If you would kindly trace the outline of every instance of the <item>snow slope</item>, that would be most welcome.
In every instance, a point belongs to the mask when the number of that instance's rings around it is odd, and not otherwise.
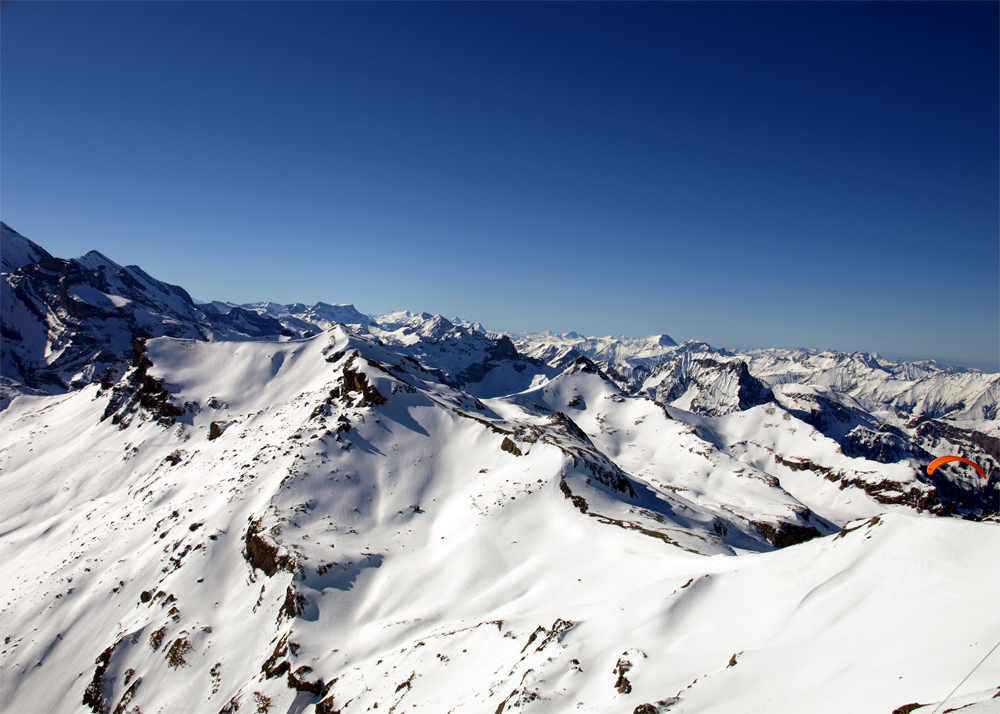
[[[1000,432],[996,418],[996,375],[857,354],[770,350],[735,354],[693,341],[492,333],[477,323],[406,311],[367,317],[350,305],[195,303],[185,291],[93,252],[73,261],[57,260],[4,225],[0,415],[0,585],[0,709],[4,712],[440,712],[860,712],[994,710],[1000,675],[998,594],[1000,590]],[[927,462],[943,453],[964,453],[984,466],[988,480],[954,464],[926,476]]]
[[[767,537],[788,523],[832,533],[854,506],[836,502],[820,517],[817,494],[773,483],[753,464],[737,467],[729,443],[742,429],[762,433],[768,405],[722,417],[690,415],[623,392],[592,365],[579,361],[545,386],[485,401],[444,384],[392,348],[339,327],[310,339],[281,342],[210,342],[159,337],[137,345],[131,369],[113,385],[92,385],[64,396],[19,396],[0,416],[0,541],[4,556],[0,706],[5,711],[311,711],[550,712],[888,712],[910,702],[940,701],[1000,637],[998,523],[933,517],[905,507],[849,524],[843,532],[776,549]],[[958,694],[996,691],[998,663],[986,662]],[[819,446],[809,456],[839,459],[834,446]]]

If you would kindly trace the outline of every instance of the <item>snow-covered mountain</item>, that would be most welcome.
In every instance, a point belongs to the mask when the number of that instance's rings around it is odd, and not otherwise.
[[[3,223],[0,228],[5,266],[22,263],[2,276],[0,314],[3,341],[0,350],[0,372],[7,378],[33,389],[56,393],[78,388],[102,378],[109,368],[123,367],[135,338],[165,335],[203,340],[279,338],[284,329],[278,321],[238,307],[224,314],[198,307],[184,289],[153,278],[136,266],[123,267],[94,250],[74,260],[54,258]],[[35,262],[21,263],[32,257],[40,258]]]
[[[283,305],[267,302],[238,305],[216,302],[210,304],[217,310],[247,309],[278,320],[288,332],[303,337],[309,337],[329,329],[338,324],[346,325],[359,334],[369,335],[418,361],[445,383],[462,388],[478,397],[491,397],[527,389],[540,375],[550,377],[559,371],[547,368],[538,360],[518,352],[507,335],[500,333],[488,333],[477,323],[471,323],[457,318],[450,320],[439,315],[401,311],[379,316],[364,315],[350,304],[333,305],[321,303],[311,306],[300,304]]]
[[[806,379],[769,380],[747,357],[665,337],[620,342],[570,336],[547,353],[541,339],[490,333],[477,324],[417,312],[367,317],[348,305],[200,304],[147,276],[142,284],[159,326],[115,349],[121,365],[52,395],[11,382],[9,407],[0,412],[0,546],[6,597],[0,605],[0,710],[7,712],[445,712],[854,712],[933,711],[1000,639],[999,443],[983,417],[934,415]],[[112,318],[129,325],[129,312],[77,317],[58,300],[60,284],[75,303],[99,304],[84,284],[112,299],[141,300],[124,292],[139,273],[88,253],[83,259],[18,265],[4,280],[48,302],[72,346],[101,343]],[[998,663],[988,658],[941,709],[970,704],[973,713],[998,692]],[[925,464],[944,453],[964,453],[987,468],[988,481],[952,464],[927,477]],[[26,334],[13,312],[3,335],[5,351]],[[249,335],[254,319],[273,321],[262,340]],[[897,381],[934,375],[897,372]]]
[[[910,701],[941,699],[945,684],[987,651],[982,629],[1000,626],[995,609],[997,523],[921,517],[904,504],[887,505],[821,476],[825,468],[849,482],[870,474],[920,485],[906,464],[881,465],[845,456],[828,440],[772,403],[722,417],[697,418],[624,393],[584,359],[539,389],[483,402],[437,381],[401,354],[340,327],[311,339],[285,342],[215,342],[162,338],[137,343],[132,368],[116,383],[52,397],[20,397],[4,413],[2,529],[8,602],[0,611],[8,638],[2,653],[4,711],[257,710],[293,711],[430,710],[619,711],[649,705],[649,711],[748,711],[769,701],[774,711],[801,711],[803,695],[820,711],[886,711]],[[996,688],[989,670],[973,678],[971,691]],[[954,582],[962,583],[962,607],[954,606]],[[776,698],[792,680],[795,697]],[[769,435],[753,446],[739,436]]]
[[[519,335],[516,344],[526,355],[548,362],[571,350],[587,356],[594,361],[630,367],[655,365],[660,363],[664,357],[674,354],[672,348],[678,346],[667,334],[635,339],[618,336],[610,336],[597,338],[582,336],[574,332],[559,334],[545,332]]]
[[[907,362],[888,360],[876,354],[856,353],[841,353],[813,350],[771,350],[750,351],[738,354],[747,362],[750,371],[768,386],[787,383],[808,384],[827,387],[870,404],[885,405],[916,416],[945,417],[955,420],[997,420],[1000,395],[1000,375],[948,366],[933,361]]]
[[[997,421],[1000,395],[1000,376],[929,361],[911,362],[888,360],[876,354],[774,349],[730,352],[701,342],[689,341],[679,345],[666,336],[633,339],[612,337],[588,338],[575,334],[529,333],[515,336],[515,345],[524,354],[547,361],[571,352],[584,355],[596,362],[631,392],[662,383],[655,378],[666,371],[674,371],[680,378],[669,379],[667,395],[686,393],[689,382],[681,376],[690,373],[690,368],[678,368],[679,364],[707,358],[722,364],[734,358],[744,363],[749,376],[759,384],[750,385],[745,375],[742,387],[763,394],[762,389],[786,383],[817,385],[864,402],[869,409],[890,408],[913,415],[964,421]],[[707,399],[693,409],[705,413],[732,411],[737,406]]]
[[[33,242],[12,229],[4,223],[0,222],[0,234],[2,234],[2,250],[0,250],[0,267],[3,273],[10,273],[23,266],[38,262],[43,259],[52,257],[48,252]]]

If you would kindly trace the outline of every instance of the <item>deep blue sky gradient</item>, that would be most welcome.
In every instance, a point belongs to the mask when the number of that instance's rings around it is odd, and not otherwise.
[[[361,311],[423,310],[480,321],[492,329],[637,335],[663,333],[729,347],[813,347],[869,351],[1000,369],[1000,50],[1000,5],[993,3],[373,3],[8,3],[0,6],[0,204],[3,220],[56,255],[72,258],[94,248],[123,264],[136,264],[204,300],[354,303]]]

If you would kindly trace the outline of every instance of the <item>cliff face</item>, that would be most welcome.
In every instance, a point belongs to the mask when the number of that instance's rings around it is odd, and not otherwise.
[[[95,250],[76,260],[54,258],[43,252],[21,252],[28,258],[39,258],[2,274],[0,317],[2,336],[0,366],[3,376],[31,388],[54,394],[76,389],[100,379],[111,366],[128,364],[135,339],[164,336],[198,340],[265,338],[278,339],[282,334],[290,335],[277,320],[240,308],[224,314],[200,308],[182,288],[156,280],[136,266],[121,267]],[[3,253],[16,252],[17,241],[12,231],[4,225]]]

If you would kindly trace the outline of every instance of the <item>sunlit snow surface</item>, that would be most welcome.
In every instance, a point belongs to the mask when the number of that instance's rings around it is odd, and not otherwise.
[[[482,400],[442,384],[391,348],[337,327],[311,339],[286,342],[197,342],[164,338],[148,341],[149,375],[160,381],[184,415],[160,423],[145,410],[108,410],[115,393],[94,385],[64,396],[18,396],[0,416],[0,536],[4,597],[0,609],[0,709],[5,712],[120,711],[260,712],[475,712],[891,712],[902,705],[940,703],[1000,639],[1000,524],[921,515],[904,506],[887,507],[789,464],[808,463],[854,475],[909,482],[913,467],[846,458],[833,441],[774,404],[712,418],[624,395],[598,372],[571,369],[524,392]],[[1000,652],[994,652],[958,690],[954,702],[988,702],[968,711],[990,711],[1000,680]],[[809,526],[826,536],[774,550],[754,523]],[[272,575],[248,563],[248,539],[271,548]]]

